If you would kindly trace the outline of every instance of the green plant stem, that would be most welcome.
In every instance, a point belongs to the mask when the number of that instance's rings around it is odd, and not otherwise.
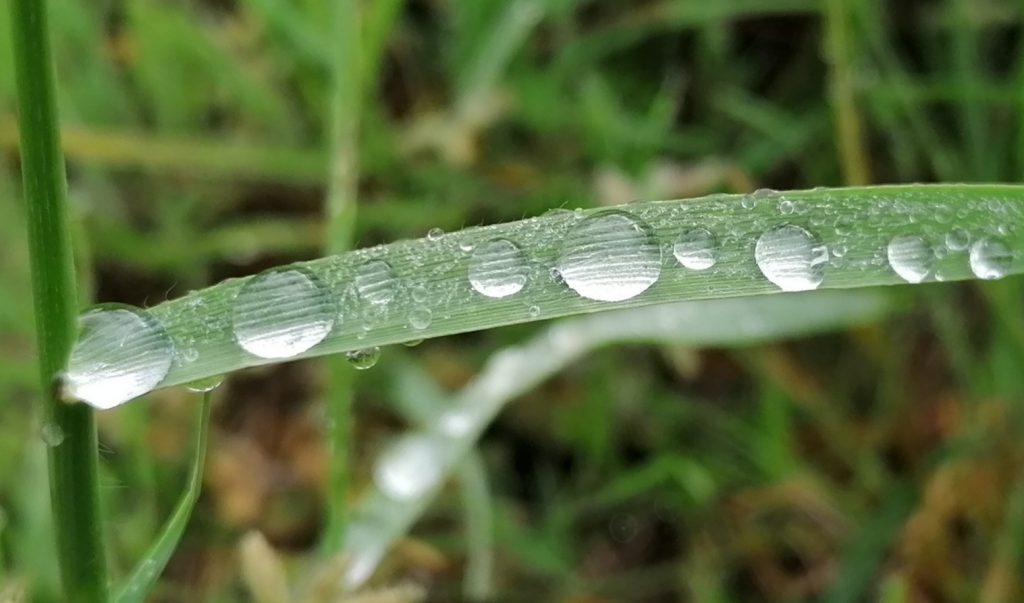
[[[97,436],[91,408],[63,403],[59,398],[58,375],[63,370],[76,334],[77,296],[66,197],[65,167],[61,153],[55,87],[55,76],[47,29],[47,4],[40,0],[12,0],[12,33],[20,123],[23,185],[26,204],[39,365],[44,395],[44,418],[64,434],[63,442],[48,449],[52,511],[56,530],[59,562],[66,600],[78,603],[104,602],[107,597],[107,574],[97,482]]]
[[[351,248],[356,215],[358,191],[358,162],[359,120],[363,88],[361,62],[361,18],[357,0],[334,0],[332,17],[332,31],[336,49],[332,59],[331,146],[328,188],[326,201],[327,223],[326,249],[328,253],[339,253]],[[340,549],[345,522],[350,475],[350,444],[352,433],[353,372],[343,358],[335,357],[329,362],[328,407],[329,440],[331,445],[330,476],[327,525],[323,541],[324,550],[330,554]]]
[[[826,30],[825,44],[829,67],[829,85],[834,114],[835,126],[845,184],[862,185],[869,183],[871,177],[863,141],[861,120],[856,109],[855,94],[850,62],[849,18],[846,8],[846,0],[826,0],[824,13]]]

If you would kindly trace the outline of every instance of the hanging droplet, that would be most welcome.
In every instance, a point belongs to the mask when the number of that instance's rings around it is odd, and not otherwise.
[[[186,384],[185,386],[187,390],[197,393],[206,393],[214,390],[221,386],[224,381],[224,375],[215,375],[208,377],[195,380]]]
[[[353,350],[346,353],[346,358],[350,365],[357,370],[365,370],[371,368],[376,365],[381,355],[380,347],[374,346],[373,347]]]

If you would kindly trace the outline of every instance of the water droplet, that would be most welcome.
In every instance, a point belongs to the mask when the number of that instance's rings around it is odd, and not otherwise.
[[[368,348],[353,350],[346,353],[346,359],[356,370],[365,370],[371,368],[376,365],[381,355],[381,351],[379,347],[376,346]]]
[[[143,310],[124,306],[105,305],[83,314],[79,319],[79,337],[71,353],[67,371],[63,376],[65,396],[71,399],[82,400],[95,407],[103,409],[111,408],[151,391],[164,379],[170,369],[174,355],[172,345],[161,325]]]
[[[199,379],[186,384],[185,386],[187,390],[197,393],[204,393],[212,391],[219,387],[224,382],[224,375],[216,375],[210,377]]]
[[[988,280],[999,279],[1007,274],[1014,259],[1014,255],[1010,248],[1001,240],[984,238],[977,241],[970,247],[969,262],[972,271],[977,277]]]
[[[909,283],[919,283],[926,279],[931,272],[934,264],[935,256],[932,249],[924,239],[915,235],[903,235],[893,239],[887,247],[887,255],[890,266],[901,278]]]
[[[756,206],[757,202],[757,198],[752,195],[744,195],[741,200],[741,206],[745,209],[752,209]]]
[[[459,248],[462,252],[467,253],[474,251],[475,246],[472,242],[467,240],[459,241]]]
[[[949,251],[963,251],[969,247],[971,239],[970,234],[965,230],[961,228],[954,228],[945,236],[945,244]]]
[[[784,224],[771,229],[760,236],[755,245],[755,260],[762,273],[773,283],[785,291],[800,291],[816,289],[824,279],[824,269],[829,257],[827,248],[819,242],[812,234],[803,228],[792,224]]]
[[[65,433],[59,424],[51,422],[46,422],[41,426],[40,433],[40,437],[45,444],[50,447],[57,447],[65,440]]]
[[[446,447],[443,440],[420,434],[409,434],[401,437],[389,446],[375,464],[373,473],[375,483],[382,493],[393,499],[404,500],[415,498],[427,492],[438,484],[442,475]]]
[[[622,301],[635,297],[653,285],[661,274],[661,250],[654,240],[649,227],[639,219],[627,213],[613,210],[596,213],[578,223],[570,233],[557,264],[558,272],[570,288],[583,297],[599,301]]]
[[[407,347],[415,347],[421,344],[424,340],[422,339],[413,339],[415,340],[410,340],[402,343]]]
[[[473,254],[468,270],[470,283],[474,290],[487,297],[501,298],[516,294],[523,289],[527,281],[527,266],[522,251],[511,241],[504,239],[496,239],[481,245]]]
[[[429,293],[425,287],[421,285],[417,285],[411,289],[411,296],[414,302],[421,303],[425,302],[429,296]]]
[[[193,347],[190,342],[189,347],[184,348],[181,352],[182,360],[186,363],[190,363],[195,362],[198,358],[199,354],[197,349]]]
[[[795,211],[796,207],[795,203],[791,200],[787,199],[783,199],[779,204],[778,208],[780,213],[784,215],[790,215]]]
[[[409,312],[408,318],[409,324],[415,329],[420,330],[428,328],[432,321],[432,312],[426,308],[415,308]]]
[[[541,308],[536,305],[532,305],[527,309],[529,316],[536,318],[541,314]]]
[[[428,230],[427,235],[428,240],[436,242],[441,240],[444,237],[445,233],[443,229],[435,227]]]
[[[398,281],[390,265],[382,260],[370,260],[357,268],[354,280],[356,290],[360,298],[369,303],[376,305],[381,305],[389,303],[395,298],[398,288]]]
[[[673,246],[673,254],[680,264],[689,269],[699,271],[708,269],[715,265],[717,258],[717,245],[714,235],[708,230],[704,228],[693,228],[680,234]]]
[[[235,299],[233,322],[234,335],[240,346],[249,353],[262,358],[289,358],[304,352],[322,341],[330,332],[335,320],[336,310],[330,296],[314,276],[302,269],[271,269],[252,278],[240,289]]]
[[[835,233],[840,236],[845,236],[851,234],[854,229],[854,223],[849,218],[838,218],[834,224]]]
[[[841,258],[845,256],[848,250],[846,246],[842,244],[840,244],[833,247],[832,251],[832,255],[837,258]]]

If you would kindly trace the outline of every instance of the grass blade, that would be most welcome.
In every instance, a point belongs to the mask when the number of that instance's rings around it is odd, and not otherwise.
[[[155,541],[120,589],[116,599],[117,603],[140,603],[144,601],[170,559],[185,530],[201,491],[203,471],[205,464],[210,422],[212,392],[208,391],[203,393],[197,424],[196,446],[187,484],[174,510]]]

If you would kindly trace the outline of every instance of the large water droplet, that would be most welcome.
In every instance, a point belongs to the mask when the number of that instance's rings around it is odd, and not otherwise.
[[[803,228],[792,224],[784,224],[767,231],[758,238],[755,247],[755,260],[762,273],[773,283],[785,291],[802,291],[816,289],[824,279],[824,270],[829,258],[828,250],[809,232]]]
[[[683,232],[673,245],[673,254],[680,264],[689,269],[699,271],[708,269],[714,266],[717,260],[717,245],[714,235],[708,230],[704,228],[695,228]]]
[[[887,255],[890,266],[901,278],[909,283],[919,283],[925,280],[931,272],[934,265],[935,255],[930,245],[921,236],[911,235],[904,235],[893,238],[887,247]]]
[[[371,368],[376,365],[381,355],[381,351],[379,347],[375,346],[373,347],[353,350],[346,353],[346,358],[350,365],[357,370],[365,370]]]
[[[649,288],[659,279],[661,268],[661,250],[655,242],[650,229],[644,222],[627,213],[613,210],[597,213],[579,222],[569,234],[562,253],[557,262],[557,269],[567,285],[583,297],[599,301],[617,302],[633,298]]]
[[[1007,274],[1014,259],[1014,255],[1010,248],[1001,240],[984,238],[977,241],[970,247],[969,261],[972,272],[979,278],[990,280],[1001,278]]]
[[[111,408],[151,391],[164,379],[170,369],[174,355],[172,345],[161,325],[147,313],[137,308],[110,305],[95,309],[82,315],[79,320],[79,337],[71,353],[67,371],[63,376],[65,397],[81,400],[95,407],[103,409]]]
[[[55,447],[60,445],[65,439],[65,433],[59,424],[50,422],[46,422],[41,426],[40,433],[40,437],[45,444],[50,447]]]
[[[375,483],[382,493],[393,499],[402,500],[418,497],[437,485],[441,477],[446,446],[443,440],[420,434],[403,435],[383,453],[376,463],[373,471]]]
[[[398,281],[390,265],[382,260],[371,260],[359,266],[354,277],[354,283],[359,297],[370,304],[379,305],[387,304],[395,298],[398,288]]]
[[[496,239],[480,245],[473,254],[468,271],[470,283],[474,290],[487,297],[501,298],[516,294],[523,289],[527,281],[527,265],[522,251],[511,241],[504,239]]]
[[[332,299],[315,277],[305,270],[293,269],[277,269],[262,273],[248,280],[238,293],[234,303],[233,325],[235,338],[241,347],[251,354],[263,358],[288,358],[304,352],[323,340],[329,333],[334,323],[336,312]]]

